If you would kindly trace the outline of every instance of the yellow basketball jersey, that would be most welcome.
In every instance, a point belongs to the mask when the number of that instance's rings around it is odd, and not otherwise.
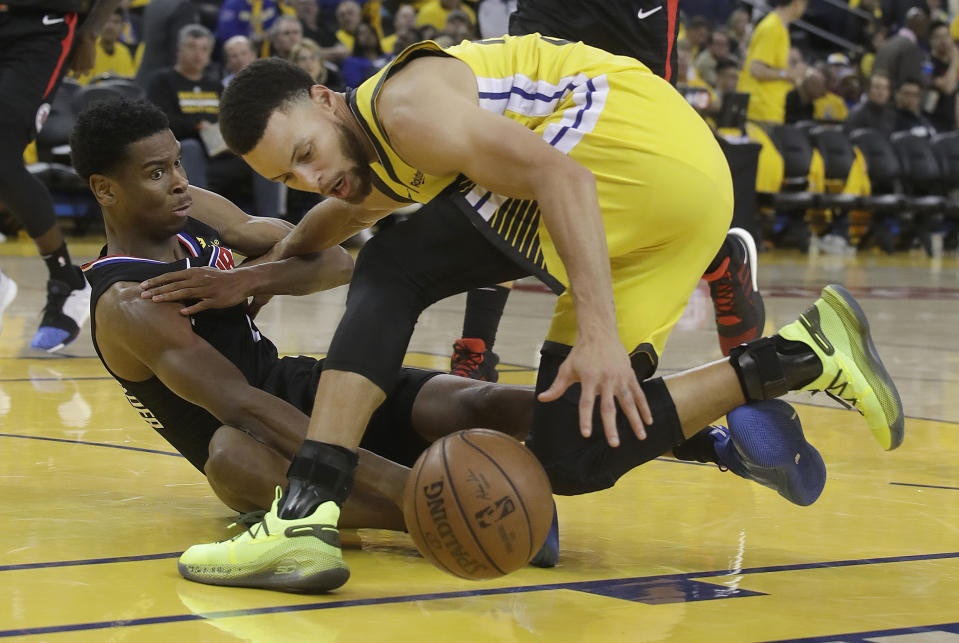
[[[541,246],[542,229],[537,202],[504,197],[484,189],[458,173],[439,176],[425,174],[404,162],[392,148],[377,113],[376,100],[383,83],[391,74],[416,57],[434,55],[454,57],[466,63],[476,75],[480,107],[515,120],[538,134],[551,145],[567,154],[596,126],[610,92],[609,75],[623,70],[656,78],[645,66],[631,58],[616,56],[595,48],[534,34],[520,37],[505,37],[465,43],[444,50],[431,41],[415,44],[405,50],[389,65],[348,96],[350,107],[376,148],[378,162],[372,164],[375,187],[394,200],[425,203],[446,190],[488,238],[557,292],[564,290],[565,273],[556,260],[551,247],[546,250],[554,258],[549,268]]]

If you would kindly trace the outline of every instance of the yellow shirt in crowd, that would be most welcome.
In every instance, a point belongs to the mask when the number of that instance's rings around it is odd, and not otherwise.
[[[85,86],[98,76],[106,74],[132,78],[136,75],[137,67],[128,47],[119,42],[114,44],[113,53],[109,53],[102,47],[102,43],[98,38],[94,65],[89,73],[77,78],[78,83]]]
[[[848,109],[843,99],[835,93],[827,92],[826,95],[813,101],[814,114],[814,119],[818,121],[845,121],[848,115]]]
[[[431,0],[423,5],[419,10],[417,18],[417,26],[421,27],[428,24],[433,26],[439,30],[444,30],[448,16],[451,11],[442,7],[439,0]],[[472,23],[475,25],[477,21],[475,13],[472,9],[464,4],[460,8],[467,13]]]
[[[778,14],[773,11],[766,15],[757,25],[751,38],[738,87],[739,91],[749,93],[750,98],[747,116],[750,120],[784,123],[786,94],[793,89],[793,82],[785,80],[758,81],[750,72],[752,61],[760,61],[776,69],[787,69],[790,41],[788,31]]]

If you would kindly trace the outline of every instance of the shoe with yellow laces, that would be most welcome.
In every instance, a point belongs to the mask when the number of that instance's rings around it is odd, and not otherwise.
[[[291,592],[326,592],[342,586],[350,577],[349,567],[343,559],[337,526],[340,510],[336,503],[329,501],[320,504],[309,516],[295,519],[282,519],[277,515],[282,491],[277,487],[275,499],[270,510],[260,521],[229,540],[192,546],[181,555],[178,564],[179,571],[184,578],[205,584],[252,587]]]
[[[778,335],[787,340],[801,342],[814,351],[822,365],[822,373],[800,389],[824,393],[848,409],[855,409],[862,414],[874,436],[886,450],[896,449],[902,442],[904,435],[904,414],[901,400],[893,380],[880,359],[870,333],[869,324],[864,312],[853,296],[842,285],[829,285],[824,288],[819,299],[795,321],[779,330]]]

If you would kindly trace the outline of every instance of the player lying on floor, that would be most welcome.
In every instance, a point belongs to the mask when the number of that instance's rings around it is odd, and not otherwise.
[[[304,257],[235,267],[231,247],[249,257],[261,255],[289,230],[282,221],[250,217],[218,195],[190,187],[178,160],[179,146],[161,112],[148,103],[121,101],[96,105],[80,115],[71,141],[75,168],[86,179],[103,210],[108,242],[100,257],[84,269],[92,287],[91,313],[95,349],[109,372],[116,378],[141,416],[207,477],[216,495],[237,512],[269,508],[276,486],[285,484],[288,463],[304,438],[323,362],[307,357],[278,357],[276,348],[254,325],[246,305],[247,297],[274,294],[304,294],[337,286],[348,281],[353,260],[339,247]],[[368,426],[355,491],[343,508],[340,526],[404,529],[400,501],[408,467],[432,440],[462,428],[485,426],[522,438],[531,422],[533,388],[480,382],[417,369],[403,369],[399,383]],[[810,504],[821,490],[825,472],[818,454],[803,438],[798,421],[787,405],[764,404],[740,409],[742,420],[731,427],[689,432],[694,439],[677,449],[678,456],[712,462],[773,488],[797,504]],[[186,296],[195,299],[214,291],[221,293],[211,300],[227,307],[184,316],[184,305],[157,300]],[[143,292],[139,284],[170,278],[178,292],[155,295],[164,286]],[[758,447],[741,438],[755,423],[769,433]],[[183,290],[183,268],[200,268],[186,273],[192,285]],[[768,459],[778,449],[787,455],[781,462]],[[555,530],[552,555],[545,560],[556,562]],[[792,460],[799,451],[804,454],[799,466]]]

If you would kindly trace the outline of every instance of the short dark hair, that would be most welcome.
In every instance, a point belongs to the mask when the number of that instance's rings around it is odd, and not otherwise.
[[[691,18],[688,29],[691,30],[704,27],[711,30],[713,27],[712,22],[706,16],[700,15],[696,15]]]
[[[118,168],[127,158],[128,149],[131,144],[165,130],[169,129],[169,122],[163,111],[146,100],[134,101],[119,98],[94,104],[80,113],[70,137],[72,166],[80,176],[87,180],[94,174],[108,174]]]
[[[945,22],[941,21],[933,21],[929,28],[929,32],[930,34],[937,29],[942,28],[950,29],[950,25]]]
[[[246,154],[256,146],[263,136],[271,114],[278,109],[282,109],[297,100],[308,96],[310,88],[315,84],[309,73],[289,61],[277,58],[269,58],[255,61],[239,72],[226,88],[220,100],[218,121],[223,138],[233,152],[240,155]]]
[[[729,68],[739,69],[739,65],[737,61],[731,58],[727,57],[723,57],[717,61],[715,71],[719,73]]]
[[[897,88],[897,91],[906,85],[915,85],[921,89],[922,85],[921,81],[915,77],[908,77],[902,80]]]

